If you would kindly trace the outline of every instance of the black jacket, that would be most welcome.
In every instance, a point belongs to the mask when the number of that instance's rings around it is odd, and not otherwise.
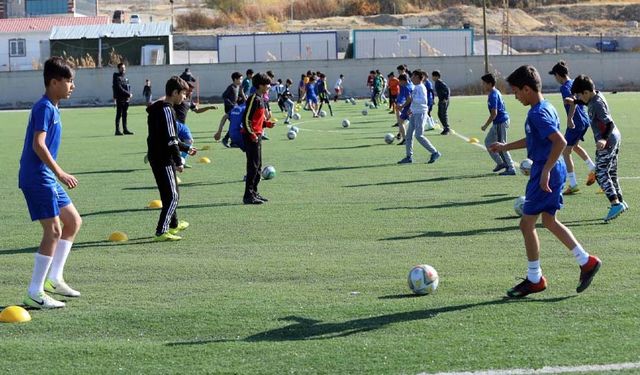
[[[177,125],[175,119],[175,112],[171,104],[161,101],[157,101],[145,109],[148,113],[148,135],[147,139],[148,151],[148,158],[151,163],[159,165],[173,165],[178,166],[182,165],[180,151],[189,151],[189,146],[179,140],[177,136]]]
[[[131,91],[128,78],[126,78],[125,73],[115,72],[113,75],[112,85],[113,93],[113,97],[118,101],[129,101],[131,95]]]

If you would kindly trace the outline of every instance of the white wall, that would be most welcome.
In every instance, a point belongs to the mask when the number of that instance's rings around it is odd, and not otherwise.
[[[379,69],[386,74],[404,62],[411,68],[421,68],[429,72],[436,69],[441,71],[443,78],[456,94],[464,91],[465,87],[473,85],[478,86],[480,77],[484,72],[483,56],[456,57],[431,57],[427,58],[339,60],[306,62],[299,61],[249,64],[214,64],[194,65],[190,67],[193,74],[198,77],[200,96],[204,98],[219,97],[229,83],[231,73],[237,71],[244,73],[248,67],[257,72],[273,70],[277,78],[291,78],[296,86],[301,74],[310,69],[326,72],[331,88],[339,74],[345,74],[345,94],[349,96],[367,96],[366,78],[370,69]],[[490,56],[490,70],[504,78],[520,65],[531,64],[537,67],[541,73],[545,91],[557,92],[557,83],[547,73],[558,60],[563,59],[568,62],[572,77],[582,73],[590,75],[600,90],[640,90],[640,80],[637,73],[640,69],[640,53],[616,53],[610,54],[525,55],[499,56]],[[0,90],[0,108],[27,108],[43,94],[42,71],[20,72],[0,72],[0,87],[20,87],[20,90]],[[62,104],[77,106],[98,106],[111,105],[111,82],[114,69],[82,69],[77,72],[76,81],[77,87],[71,99]],[[153,95],[157,97],[164,94],[164,84],[171,75],[178,75],[184,71],[185,65],[128,67],[127,74],[131,84],[135,102],[142,102],[142,90],[146,77],[152,80]]]
[[[33,62],[41,62],[41,42],[46,41],[47,46],[48,44],[49,32],[38,32],[36,33],[4,33],[0,34],[0,71],[33,70]],[[26,39],[26,57],[9,57],[9,39]]]

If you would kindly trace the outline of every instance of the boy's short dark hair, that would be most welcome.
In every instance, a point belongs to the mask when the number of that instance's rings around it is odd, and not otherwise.
[[[67,61],[66,61],[61,57],[55,56],[50,58],[45,62],[43,74],[45,87],[48,87],[52,79],[60,80],[63,79],[72,79],[74,76],[74,71],[71,67]]]
[[[390,72],[387,76],[388,78],[393,77],[395,76],[394,72]]]
[[[420,78],[421,80],[424,79],[425,75],[425,74],[422,70],[418,69],[417,69],[412,72],[412,76],[414,75]]]
[[[290,85],[293,84],[293,81],[289,78],[286,79],[286,84]]]
[[[123,62],[121,62],[117,64],[117,68],[119,69],[125,65]]]
[[[406,70],[406,67],[403,65],[398,65],[396,69],[397,70],[402,71]]]
[[[172,95],[174,91],[188,91],[189,89],[189,85],[186,81],[181,78],[177,76],[172,76],[166,83],[165,88],[165,92],[166,96],[170,96]]]
[[[571,94],[582,93],[585,91],[595,91],[595,85],[592,79],[585,75],[579,75],[574,79],[571,90]]]
[[[565,61],[561,60],[556,64],[553,67],[551,71],[549,71],[549,75],[553,75],[557,74],[562,77],[565,78],[567,77],[569,73],[568,68]]]
[[[398,79],[401,81],[408,82],[408,79],[407,74],[403,73],[399,75]]]
[[[535,67],[528,65],[523,65],[518,68],[507,77],[506,80],[509,84],[511,86],[517,87],[518,89],[522,89],[526,86],[530,87],[533,91],[537,92],[541,92],[541,79],[539,74]]]
[[[246,74],[248,76],[255,74],[253,73],[255,72],[251,69],[247,69]]]
[[[232,80],[234,80],[238,79],[242,77],[242,74],[239,72],[233,72],[231,76]]]
[[[266,73],[268,77],[269,76],[272,80],[275,76],[274,73],[270,70],[269,69]]]
[[[441,77],[441,75],[440,71],[436,70],[435,69],[432,73],[432,76],[435,77]]]
[[[345,76],[342,74],[341,73],[339,77],[342,78]]]
[[[484,74],[481,78],[482,81],[492,85],[493,86],[495,86],[496,82],[495,76],[491,73]]]
[[[257,88],[261,85],[271,84],[271,80],[269,76],[265,73],[257,73],[253,76],[252,81],[252,85]]]
[[[369,74],[374,74],[375,75],[376,74],[375,70],[371,70]]]

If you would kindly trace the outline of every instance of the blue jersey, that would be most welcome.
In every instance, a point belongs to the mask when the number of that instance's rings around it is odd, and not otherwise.
[[[315,82],[309,82],[306,86],[306,94],[307,98],[316,98],[317,96],[317,83]]]
[[[560,126],[559,116],[555,108],[547,100],[543,100],[531,107],[527,115],[525,126],[527,152],[528,158],[535,162],[546,163],[550,153],[552,144],[548,137],[555,132],[559,132]]]
[[[590,121],[584,105],[580,104],[576,105],[576,109],[573,117],[573,121],[576,129],[581,130],[588,128],[590,125]],[[571,88],[574,80],[568,80],[561,86],[560,91],[563,99],[568,97],[572,97]],[[565,109],[568,115],[570,109],[570,105],[564,104]]]
[[[26,188],[40,186],[54,186],[57,184],[55,175],[38,156],[33,149],[33,141],[36,132],[41,131],[46,133],[45,144],[53,159],[57,159],[58,151],[60,144],[62,127],[59,110],[45,94],[32,108],[26,132],[22,155],[20,160],[19,179],[19,188]]]
[[[404,104],[409,97],[410,97],[412,92],[413,92],[414,86],[412,82],[407,82],[407,84],[405,85],[400,85],[400,91],[396,99],[396,104],[400,105]]]
[[[435,97],[433,85],[430,80],[426,79],[424,83],[427,91],[427,98],[428,100],[427,105],[429,106],[433,106],[434,102],[434,95]]]
[[[509,118],[504,101],[501,94],[499,90],[494,87],[490,93],[489,92],[488,99],[488,107],[489,111],[494,110],[494,108],[497,112],[496,117],[493,121],[493,124],[501,124],[507,122]]]
[[[234,106],[229,113],[229,135],[232,140],[241,150],[245,151],[244,139],[243,139],[241,131],[246,108],[246,106],[244,103],[239,105]]]

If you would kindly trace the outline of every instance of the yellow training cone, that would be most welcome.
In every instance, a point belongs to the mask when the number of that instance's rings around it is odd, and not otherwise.
[[[210,146],[208,145],[204,145],[201,149],[201,150],[206,151],[206,150],[210,150]]]
[[[108,239],[112,242],[124,242],[128,240],[128,237],[126,233],[118,231],[114,231],[116,232],[111,233]]]
[[[9,306],[0,312],[0,322],[9,323],[18,323],[31,321],[31,317],[29,313],[23,308],[19,306]]]
[[[468,142],[474,144],[474,143],[478,143],[479,142],[478,138],[472,137],[470,138],[469,138]]]
[[[176,180],[178,184],[181,184],[182,182],[182,180],[177,176],[176,175]]]
[[[153,200],[151,201],[150,201],[147,207],[150,208],[154,209],[157,208],[162,208],[162,201],[160,200]]]
[[[204,157],[204,156],[199,158],[199,163],[202,163],[207,164],[211,163],[211,161],[208,157]]]
[[[272,117],[271,116],[270,121],[276,123],[274,122],[278,122],[278,119],[274,117]]]

